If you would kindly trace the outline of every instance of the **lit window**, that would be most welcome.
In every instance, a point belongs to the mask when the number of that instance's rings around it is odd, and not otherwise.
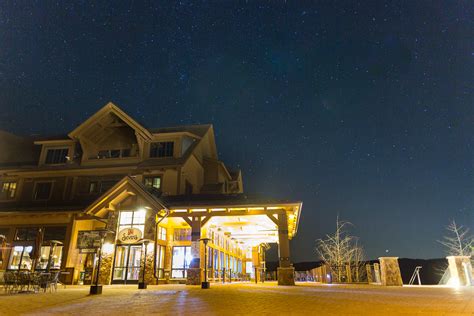
[[[43,270],[47,269],[48,267],[48,262],[50,254],[51,248],[51,246],[42,246],[41,249],[40,253],[40,257],[36,265],[36,269]],[[53,246],[53,251],[51,255],[51,264],[50,269],[60,269],[61,265],[61,261],[63,246],[57,245],[58,246]]]
[[[68,150],[67,148],[62,148],[58,149],[48,149],[47,152],[45,160],[45,164],[62,164],[66,163],[67,160]]]
[[[150,156],[151,158],[164,157],[173,157],[174,146],[174,142],[155,142],[150,144]]]
[[[165,252],[165,246],[158,245],[157,248],[157,254],[158,254],[157,258],[158,264],[157,266],[158,278],[164,278],[164,274]]]
[[[144,183],[146,188],[150,189],[154,188],[152,189],[160,190],[161,186],[161,177],[146,177]]]
[[[142,210],[138,211],[121,211],[120,214],[119,227],[119,231],[126,228],[136,228],[142,231],[143,234],[144,230],[144,226],[146,218],[146,212],[145,210]]]
[[[158,238],[161,240],[166,240],[167,229],[165,227],[159,226],[158,234]]]
[[[10,257],[10,263],[9,261],[8,269],[16,270],[21,269],[27,270],[31,270],[32,260],[30,256],[32,252],[33,248],[32,246],[14,246]]]
[[[51,194],[52,187],[53,183],[51,182],[38,182],[40,183],[36,183],[35,190],[34,199],[37,200],[47,200],[50,198]]]
[[[174,231],[174,240],[177,241],[182,241],[191,240],[191,229],[185,228],[175,228]]]
[[[172,278],[186,278],[187,274],[187,270],[193,258],[191,254],[191,247],[187,246],[173,246],[172,267]]]
[[[3,200],[9,200],[14,199],[16,191],[17,185],[17,183],[15,182],[3,182],[1,185],[0,199]]]

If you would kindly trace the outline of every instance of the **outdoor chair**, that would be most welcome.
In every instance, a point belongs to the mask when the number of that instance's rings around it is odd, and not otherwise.
[[[7,294],[11,294],[19,290],[18,289],[17,277],[15,273],[10,271],[8,271],[4,273],[4,290]]]
[[[59,281],[59,278],[60,272],[58,271],[50,274],[49,279],[49,286],[51,293],[54,288],[55,293],[57,290],[57,285]]]
[[[50,285],[50,281],[51,275],[48,273],[41,273],[39,277],[39,285],[42,290],[43,288],[43,292],[46,292],[49,288],[51,292]]]
[[[17,276],[18,276],[17,280],[19,289],[20,292],[27,291],[29,291],[31,284],[31,273],[27,272],[19,272]]]
[[[32,273],[30,277],[31,286],[32,286],[34,292],[37,293],[40,291],[41,285],[41,277],[40,273]]]

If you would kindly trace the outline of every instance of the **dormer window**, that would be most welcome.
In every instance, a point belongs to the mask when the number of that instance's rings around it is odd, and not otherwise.
[[[68,152],[68,148],[57,148],[53,149],[48,149],[47,152],[45,160],[45,164],[62,164],[66,163],[67,159]]]
[[[124,158],[131,157],[131,151],[130,147],[125,149],[116,149],[104,150],[100,150],[97,155],[97,158],[100,159],[121,158]]]
[[[154,142],[150,144],[150,157],[152,158],[167,157],[173,157],[174,147],[174,142]]]

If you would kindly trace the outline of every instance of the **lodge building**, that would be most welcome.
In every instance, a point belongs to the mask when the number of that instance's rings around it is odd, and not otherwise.
[[[265,267],[264,250],[271,243],[278,243],[279,257],[278,284],[294,284],[294,270],[290,262],[289,240],[296,234],[302,206],[302,202],[250,197],[243,194],[242,172],[229,170],[218,158],[214,134],[213,125],[197,125],[167,128],[147,129],[110,102],[67,135],[43,138],[24,138],[0,131],[0,237],[0,270],[32,270],[59,269],[69,272],[66,282],[76,284],[90,284],[99,251],[101,255],[100,284],[137,283],[143,275],[148,284],[182,282],[199,285],[206,269],[210,281],[233,280],[259,280]],[[210,239],[207,246],[201,241],[206,238]]]

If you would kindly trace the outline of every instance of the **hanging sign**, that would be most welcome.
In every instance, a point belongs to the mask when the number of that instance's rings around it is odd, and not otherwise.
[[[142,237],[142,231],[136,228],[125,228],[127,229],[123,229],[118,233],[117,240],[124,244],[128,244],[137,243]]]
[[[79,231],[78,233],[77,244],[77,248],[81,250],[81,252],[94,252],[100,247],[101,241],[101,231],[87,230],[89,231]]]

